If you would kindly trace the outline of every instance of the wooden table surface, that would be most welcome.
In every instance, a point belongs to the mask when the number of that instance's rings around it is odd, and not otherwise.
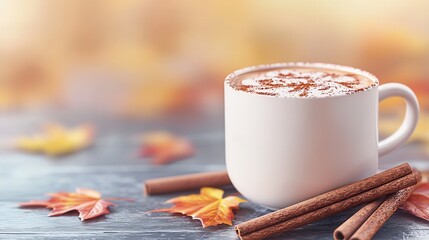
[[[165,207],[163,202],[177,194],[148,197],[143,195],[142,183],[147,179],[151,178],[224,169],[224,137],[222,116],[206,119],[196,117],[191,120],[184,118],[177,118],[163,121],[123,120],[107,116],[89,116],[89,114],[57,112],[10,112],[0,114],[0,139],[4,142],[16,135],[35,132],[40,126],[49,121],[56,121],[71,126],[84,122],[92,122],[98,127],[98,133],[94,146],[81,152],[58,158],[51,158],[40,155],[29,154],[7,149],[0,150],[0,238],[9,239],[191,239],[238,239],[232,227],[224,225],[202,229],[200,222],[184,216],[173,216],[166,213],[146,214],[149,210]],[[136,202],[117,202],[117,206],[110,207],[111,214],[83,222],[73,213],[57,217],[47,217],[49,209],[18,209],[18,203],[34,199],[45,199],[45,193],[60,191],[72,191],[77,187],[93,188],[101,192],[104,197],[118,197],[135,198]],[[138,158],[137,153],[139,146],[137,139],[140,133],[158,129],[171,131],[188,137],[197,148],[197,156],[165,166],[153,166],[145,159]],[[429,224],[400,210],[394,215],[377,234],[374,239],[429,239]],[[357,210],[355,208],[323,220],[283,234],[273,239],[332,239],[332,231]],[[409,145],[383,159],[379,167],[386,168],[402,162],[408,162],[422,169],[428,168],[427,159],[418,146]],[[242,222],[269,212],[270,211],[251,203],[243,203],[240,210],[236,212],[235,224]],[[235,192],[233,187],[225,188],[227,194]]]

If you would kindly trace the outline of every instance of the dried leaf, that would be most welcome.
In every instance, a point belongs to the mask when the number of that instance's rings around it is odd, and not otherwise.
[[[414,194],[421,194],[429,197],[429,183],[427,182],[422,182],[424,183],[420,183],[413,193]]]
[[[140,157],[151,157],[154,164],[165,164],[169,163],[185,158],[189,157],[193,155],[195,151],[193,146],[189,141],[185,139],[166,132],[153,132],[143,136],[143,145],[140,152]]]
[[[420,183],[415,190],[408,199],[401,207],[401,208],[414,215],[418,217],[426,220],[429,221],[429,183],[424,182],[426,183]]]
[[[230,196],[223,198],[224,190],[213,188],[205,187],[200,189],[200,194],[192,194],[190,195],[177,197],[166,201],[175,205],[170,208],[155,210],[151,212],[161,212],[180,213],[192,217],[201,221],[203,226],[203,227],[214,226],[222,224],[232,225],[232,220],[234,216],[232,209],[239,209],[239,204],[247,201],[235,196]]]
[[[58,124],[49,124],[45,126],[45,130],[43,134],[37,136],[29,137],[22,137],[17,140],[16,144],[19,149],[26,151],[38,153],[43,153],[49,155],[61,155],[66,154],[80,150],[87,147],[92,143],[94,132],[93,127],[88,125],[82,125],[70,130],[66,129]]]
[[[52,208],[52,210],[48,216],[56,216],[64,214],[71,211],[79,211],[79,217],[82,221],[93,218],[110,213],[108,206],[116,205],[112,203],[101,199],[101,194],[95,190],[78,188],[75,192],[63,192],[53,193],[47,194],[52,197],[47,200],[34,200],[20,204],[20,207],[41,207]],[[129,199],[114,198],[110,198],[113,200],[120,200],[133,201]]]

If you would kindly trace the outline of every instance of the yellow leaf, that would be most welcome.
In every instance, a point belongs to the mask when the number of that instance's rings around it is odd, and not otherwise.
[[[410,139],[410,141],[419,141],[425,143],[429,148],[429,113],[421,113],[417,126],[413,134]],[[388,136],[390,135],[398,129],[400,124],[398,119],[387,119],[381,118],[379,124],[379,129],[382,134]]]
[[[83,125],[70,130],[66,129],[60,125],[56,124],[50,124],[45,126],[45,130],[44,133],[37,136],[29,137],[22,137],[17,140],[16,144],[19,149],[26,151],[39,153],[43,153],[49,155],[61,155],[73,152],[84,148],[89,146],[92,142],[93,134],[93,128],[87,125]]]
[[[222,224],[232,225],[232,220],[234,216],[232,209],[238,209],[240,203],[247,201],[235,196],[230,196],[223,198],[224,191],[220,189],[205,187],[200,189],[200,194],[192,194],[190,195],[177,197],[166,201],[175,205],[171,208],[155,210],[151,212],[161,212],[180,213],[192,217],[201,221],[203,226],[203,227],[214,226]]]

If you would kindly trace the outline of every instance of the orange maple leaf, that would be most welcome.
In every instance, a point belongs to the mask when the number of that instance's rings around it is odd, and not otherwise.
[[[101,199],[101,194],[94,190],[89,189],[77,188],[75,192],[63,192],[53,193],[47,194],[52,197],[47,200],[34,200],[20,204],[20,207],[41,207],[52,208],[52,210],[48,216],[57,216],[75,210],[79,212],[79,217],[82,221],[93,218],[110,213],[108,206],[116,205],[112,203]],[[120,200],[133,201],[129,199],[114,198],[109,198],[112,200]]]
[[[166,132],[152,132],[144,135],[142,140],[143,144],[142,148],[140,152],[140,156],[145,157],[152,157],[152,163],[157,164],[166,164],[178,160],[189,157],[193,155],[195,151],[193,146],[188,140],[174,135]]]
[[[87,147],[91,144],[93,139],[94,131],[93,127],[88,125],[82,125],[70,130],[66,129],[62,126],[58,124],[46,124],[44,133],[36,136],[28,137],[22,137],[18,138],[16,144],[19,149],[26,151],[39,153],[43,153],[49,155],[61,155],[70,153]]]
[[[180,213],[201,221],[203,227],[214,226],[221,224],[226,224],[231,226],[234,215],[232,209],[239,209],[239,204],[247,201],[235,196],[230,196],[223,198],[224,191],[220,189],[205,187],[200,189],[200,194],[192,194],[190,195],[177,197],[166,201],[175,205],[170,208],[154,210],[150,212],[161,212]]]
[[[425,182],[421,183],[419,183],[419,184],[415,190],[410,196],[406,202],[401,206],[401,208],[414,215],[418,217],[426,220],[429,221],[429,183]]]

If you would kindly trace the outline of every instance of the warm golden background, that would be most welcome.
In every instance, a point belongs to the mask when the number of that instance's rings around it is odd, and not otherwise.
[[[412,87],[418,95],[423,108],[429,109],[429,7],[429,1],[408,0],[356,1],[333,0],[327,1],[273,1],[226,1],[148,0],[144,1],[96,0],[39,0],[2,0],[0,4],[0,110],[57,108],[113,114],[126,117],[156,118],[168,115],[194,113],[205,116],[223,114],[223,79],[229,72],[245,66],[265,63],[295,61],[310,61],[334,63],[358,67],[372,72],[384,82],[402,82]],[[402,102],[390,101],[382,107],[387,112],[404,112],[397,104]]]

